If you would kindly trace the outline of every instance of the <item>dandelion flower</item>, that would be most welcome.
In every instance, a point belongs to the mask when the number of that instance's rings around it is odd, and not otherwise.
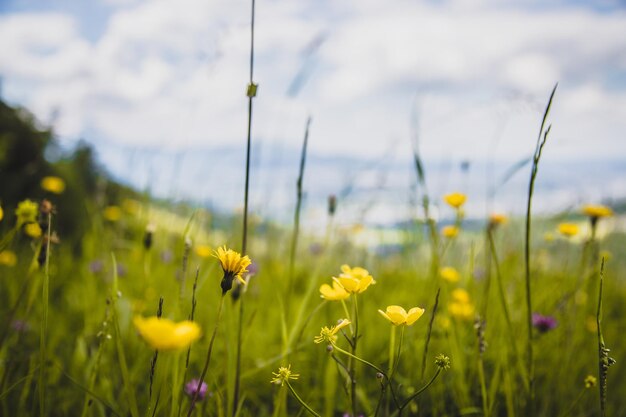
[[[455,209],[459,209],[466,201],[467,200],[467,196],[465,194],[457,192],[456,192],[445,195],[443,198],[446,203]]]
[[[323,284],[320,288],[321,297],[328,300],[333,301],[343,300],[349,297],[350,295],[341,285],[336,282],[332,282],[332,287],[328,284]]]
[[[440,276],[445,280],[452,283],[458,282],[460,279],[460,275],[458,271],[453,267],[444,267],[440,269]]]
[[[246,284],[246,282],[243,278],[242,275],[247,272],[247,268],[251,263],[249,256],[243,256],[239,253],[231,249],[228,249],[224,246],[218,248],[214,253],[214,255],[219,261],[224,272],[224,276],[221,283],[223,294],[232,289],[233,280],[237,278],[241,284]]]
[[[15,213],[16,214],[18,227],[21,227],[21,225],[29,223],[34,223],[36,220],[38,212],[38,207],[37,203],[27,199],[19,203]]]
[[[56,194],[62,194],[66,187],[64,180],[58,177],[54,176],[47,176],[42,179],[40,184],[42,189],[51,193]]]
[[[579,228],[577,224],[571,223],[560,223],[557,228],[558,228],[559,233],[567,237],[572,237],[578,234],[579,232]]]
[[[103,215],[104,219],[111,222],[116,222],[120,220],[122,216],[122,210],[117,206],[107,206],[104,210]]]
[[[283,386],[286,381],[288,383],[289,379],[297,380],[299,378],[299,374],[293,373],[290,368],[291,364],[286,367],[279,367],[278,372],[273,372],[274,377],[271,379],[271,383]]]
[[[342,273],[337,277],[333,277],[333,280],[341,286],[346,292],[356,294],[364,292],[371,284],[375,284],[376,282],[366,269],[359,267],[352,268],[348,265],[342,265],[341,267]]]
[[[386,308],[386,311],[378,310],[379,313],[388,320],[394,325],[404,324],[408,326],[412,325],[416,321],[422,316],[425,310],[421,308],[417,307],[412,308],[407,312],[403,307],[395,305],[391,305]]]
[[[457,226],[451,225],[447,225],[449,226],[444,226],[441,230],[442,237],[443,236],[447,238],[454,238],[459,235],[460,230]]]
[[[12,251],[8,250],[3,250],[5,251],[0,251],[0,265],[3,265],[8,267],[12,267],[16,265],[17,263],[17,258],[16,254]]]
[[[585,205],[582,209],[582,213],[592,218],[609,217],[613,215],[612,209],[606,206],[602,205]]]
[[[205,245],[199,245],[195,247],[195,252],[198,256],[202,258],[206,258],[210,257],[213,253],[212,249],[209,246]]]
[[[43,233],[41,228],[39,224],[37,223],[29,223],[24,226],[24,232],[30,237],[35,239],[41,237]]]
[[[321,329],[320,335],[314,338],[314,342],[317,343],[327,342],[331,344],[335,343],[337,339],[337,333],[343,328],[351,324],[350,320],[342,319],[338,321],[337,325],[329,327],[325,326]]]
[[[143,338],[152,348],[163,351],[172,350],[176,350],[188,347],[189,345],[200,337],[201,333],[200,327],[195,323],[187,320],[177,323],[165,318],[160,318],[155,316],[147,318],[137,315],[134,319],[134,324],[139,333]]]

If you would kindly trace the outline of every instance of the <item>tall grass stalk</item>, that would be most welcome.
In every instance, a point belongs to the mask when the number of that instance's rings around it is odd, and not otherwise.
[[[48,211],[47,218],[46,244],[39,250],[45,250],[45,264],[42,289],[42,316],[40,334],[40,355],[39,378],[39,408],[41,417],[46,416],[45,398],[46,400],[46,364],[47,360],[46,341],[49,307],[49,265],[50,255],[51,233],[51,228],[52,214]]]
[[[311,122],[311,117],[308,117],[306,124],[304,137],[301,155],[299,173],[296,185],[296,192],[297,196],[292,235],[289,262],[289,270],[287,290],[287,300],[290,300],[293,288],[295,259],[299,233],[301,208],[303,193],[303,180],[306,158],[310,124]],[[289,303],[288,302],[287,307],[288,309]]]
[[[250,165],[251,139],[253,106],[253,99],[256,95],[257,91],[257,86],[254,82],[254,46],[255,24],[255,0],[251,0],[250,46],[249,75],[249,82],[247,90],[248,104],[248,118],[247,131],[246,154],[244,197],[244,205],[242,235],[242,255],[247,255],[248,229],[248,216]],[[239,403],[240,391],[242,332],[244,308],[244,297],[240,297],[239,303],[238,330],[237,335],[235,380],[233,393],[232,416],[236,415]]]
[[[607,380],[608,368],[615,363],[615,360],[609,356],[610,350],[606,348],[602,332],[602,301],[603,289],[604,267],[605,262],[603,258],[601,263],[598,302],[596,318],[598,341],[599,367],[599,375],[600,413],[601,417],[606,417],[607,386],[608,384]]]
[[[529,392],[528,410],[530,415],[534,415],[534,362],[533,343],[532,307],[531,284],[530,258],[531,218],[531,207],[539,161],[549,133],[551,126],[544,130],[545,125],[558,84],[557,82],[552,91],[544,113],[537,140],[535,151],[533,157],[533,161],[529,183],[525,225],[525,249],[524,253],[525,267],[525,280],[527,324],[527,368]]]
[[[427,332],[422,359],[421,376],[419,378],[423,380],[425,372],[426,366],[426,360],[429,346],[431,338],[433,325],[439,302],[439,297],[441,289],[442,288],[438,287],[436,295],[435,300],[432,311]]]

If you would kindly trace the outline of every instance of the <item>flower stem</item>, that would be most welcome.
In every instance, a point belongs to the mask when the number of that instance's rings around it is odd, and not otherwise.
[[[313,410],[309,405],[304,402],[296,392],[287,379],[285,382],[287,385],[289,389],[292,394],[301,405],[310,413],[314,416],[318,417],[322,417],[318,413]]]
[[[405,402],[400,405],[398,412],[399,417],[400,416],[404,408],[412,401],[416,398],[423,392],[434,382],[441,372],[441,368],[438,368],[436,372],[429,382],[423,387],[404,401]]]
[[[45,249],[46,253],[45,258],[45,266],[42,289],[42,301],[43,305],[42,310],[42,317],[40,335],[40,356],[39,379],[39,402],[40,416],[46,416],[45,402],[46,396],[45,390],[46,386],[46,369],[47,365],[46,338],[48,318],[49,302],[49,267],[51,231],[51,213],[48,213],[47,218],[47,228]]]

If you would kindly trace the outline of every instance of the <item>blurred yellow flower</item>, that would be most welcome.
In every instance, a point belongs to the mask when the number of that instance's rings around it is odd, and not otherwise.
[[[503,214],[499,213],[492,213],[489,218],[489,223],[491,226],[495,226],[503,224],[507,222],[508,220],[507,216]]]
[[[56,194],[62,194],[66,187],[64,180],[58,177],[54,176],[47,176],[42,179],[40,184],[42,189],[51,193]]]
[[[4,212],[1,205],[0,208],[0,221],[2,220],[4,215]]]
[[[15,213],[17,217],[17,223],[19,228],[24,224],[35,222],[37,217],[38,211],[38,207],[37,203],[27,199],[19,203]]]
[[[350,320],[342,319],[338,321],[337,325],[329,327],[325,326],[321,329],[320,335],[315,337],[313,342],[318,343],[327,342],[332,344],[336,342],[337,338],[336,334],[343,328],[351,324]]]
[[[559,233],[567,237],[572,237],[578,234],[579,232],[579,228],[577,224],[571,223],[561,223],[557,226]]]
[[[124,211],[131,215],[134,215],[138,213],[141,207],[141,203],[139,201],[132,199],[127,198],[122,201],[122,207]]]
[[[241,256],[241,254],[231,249],[227,249],[226,246],[218,247],[218,248],[214,253],[214,255],[219,261],[225,275],[233,278],[237,278],[242,284],[246,284],[246,282],[242,276],[247,271],[247,267],[252,263],[248,256]]]
[[[17,258],[16,254],[12,251],[8,250],[5,250],[0,252],[0,265],[4,265],[10,267],[14,267],[17,263]]]
[[[447,225],[449,226],[444,226],[441,230],[441,235],[447,238],[453,238],[459,235],[460,230],[457,226],[451,225]]]
[[[585,388],[591,388],[597,385],[597,380],[593,375],[589,375],[585,377],[584,382]]]
[[[111,222],[116,222],[120,220],[122,216],[122,212],[121,209],[117,206],[107,206],[104,210],[103,215],[104,219]]]
[[[453,267],[444,267],[440,269],[440,276],[445,280],[452,283],[457,282],[460,280],[460,275],[458,271]]]
[[[474,312],[474,307],[470,300],[469,294],[466,290],[459,288],[452,291],[452,301],[448,305],[448,310],[451,315],[456,318],[465,320],[469,320],[473,318]]]
[[[136,316],[133,321],[136,328],[145,341],[154,349],[164,351],[181,349],[187,347],[201,336],[201,332],[200,327],[195,323],[187,320],[177,323],[168,319],[160,318],[155,316],[147,318],[140,316]]]
[[[332,282],[332,287],[326,283],[322,285],[319,290],[322,298],[332,301],[343,300],[349,297],[350,295],[341,285],[336,282]]]
[[[455,192],[446,195],[443,197],[444,201],[452,207],[456,209],[459,209],[466,201],[467,197],[464,193]]]
[[[406,324],[408,326],[412,325],[416,321],[422,316],[425,310],[421,308],[417,307],[412,308],[407,312],[403,307],[395,305],[391,305],[386,308],[386,311],[378,310],[379,313],[388,320],[394,325]]]
[[[206,258],[210,257],[213,253],[213,251],[209,246],[205,245],[199,245],[194,248],[195,252],[198,256],[202,258]]]
[[[348,265],[343,264],[341,267],[342,273],[337,277],[333,277],[333,280],[339,284],[343,289],[349,293],[354,293],[356,294],[364,292],[371,284],[375,284],[376,282],[366,269],[359,267],[352,268]]]
[[[593,218],[608,217],[613,215],[612,209],[606,206],[602,205],[583,205],[582,210],[583,214]]]
[[[37,223],[29,223],[24,226],[24,232],[29,236],[33,238],[39,238],[42,234],[43,233],[41,228],[39,224]]]

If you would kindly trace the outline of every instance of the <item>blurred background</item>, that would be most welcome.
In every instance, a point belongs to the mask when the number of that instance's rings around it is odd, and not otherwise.
[[[426,178],[433,201],[452,190],[468,193],[467,217],[484,217],[489,210],[523,214],[530,166],[527,162],[533,152],[541,119],[552,87],[559,82],[551,116],[553,126],[540,167],[534,208],[545,213],[577,210],[581,203],[618,203],[626,194],[626,2],[620,0],[460,1],[301,0],[296,2],[257,1],[255,77],[260,89],[254,103],[251,194],[252,212],[283,221],[291,219],[295,202],[295,186],[306,119],[312,117],[305,179],[304,228],[324,221],[328,195],[339,197],[338,217],[370,224],[395,224],[419,214],[413,150],[418,149],[426,167]],[[9,107],[28,109],[36,126],[47,132],[55,146],[44,151],[45,160],[56,163],[77,152],[118,181],[154,197],[188,202],[226,211],[239,210],[243,200],[250,29],[250,2],[241,0],[91,0],[0,0],[0,97]]]

